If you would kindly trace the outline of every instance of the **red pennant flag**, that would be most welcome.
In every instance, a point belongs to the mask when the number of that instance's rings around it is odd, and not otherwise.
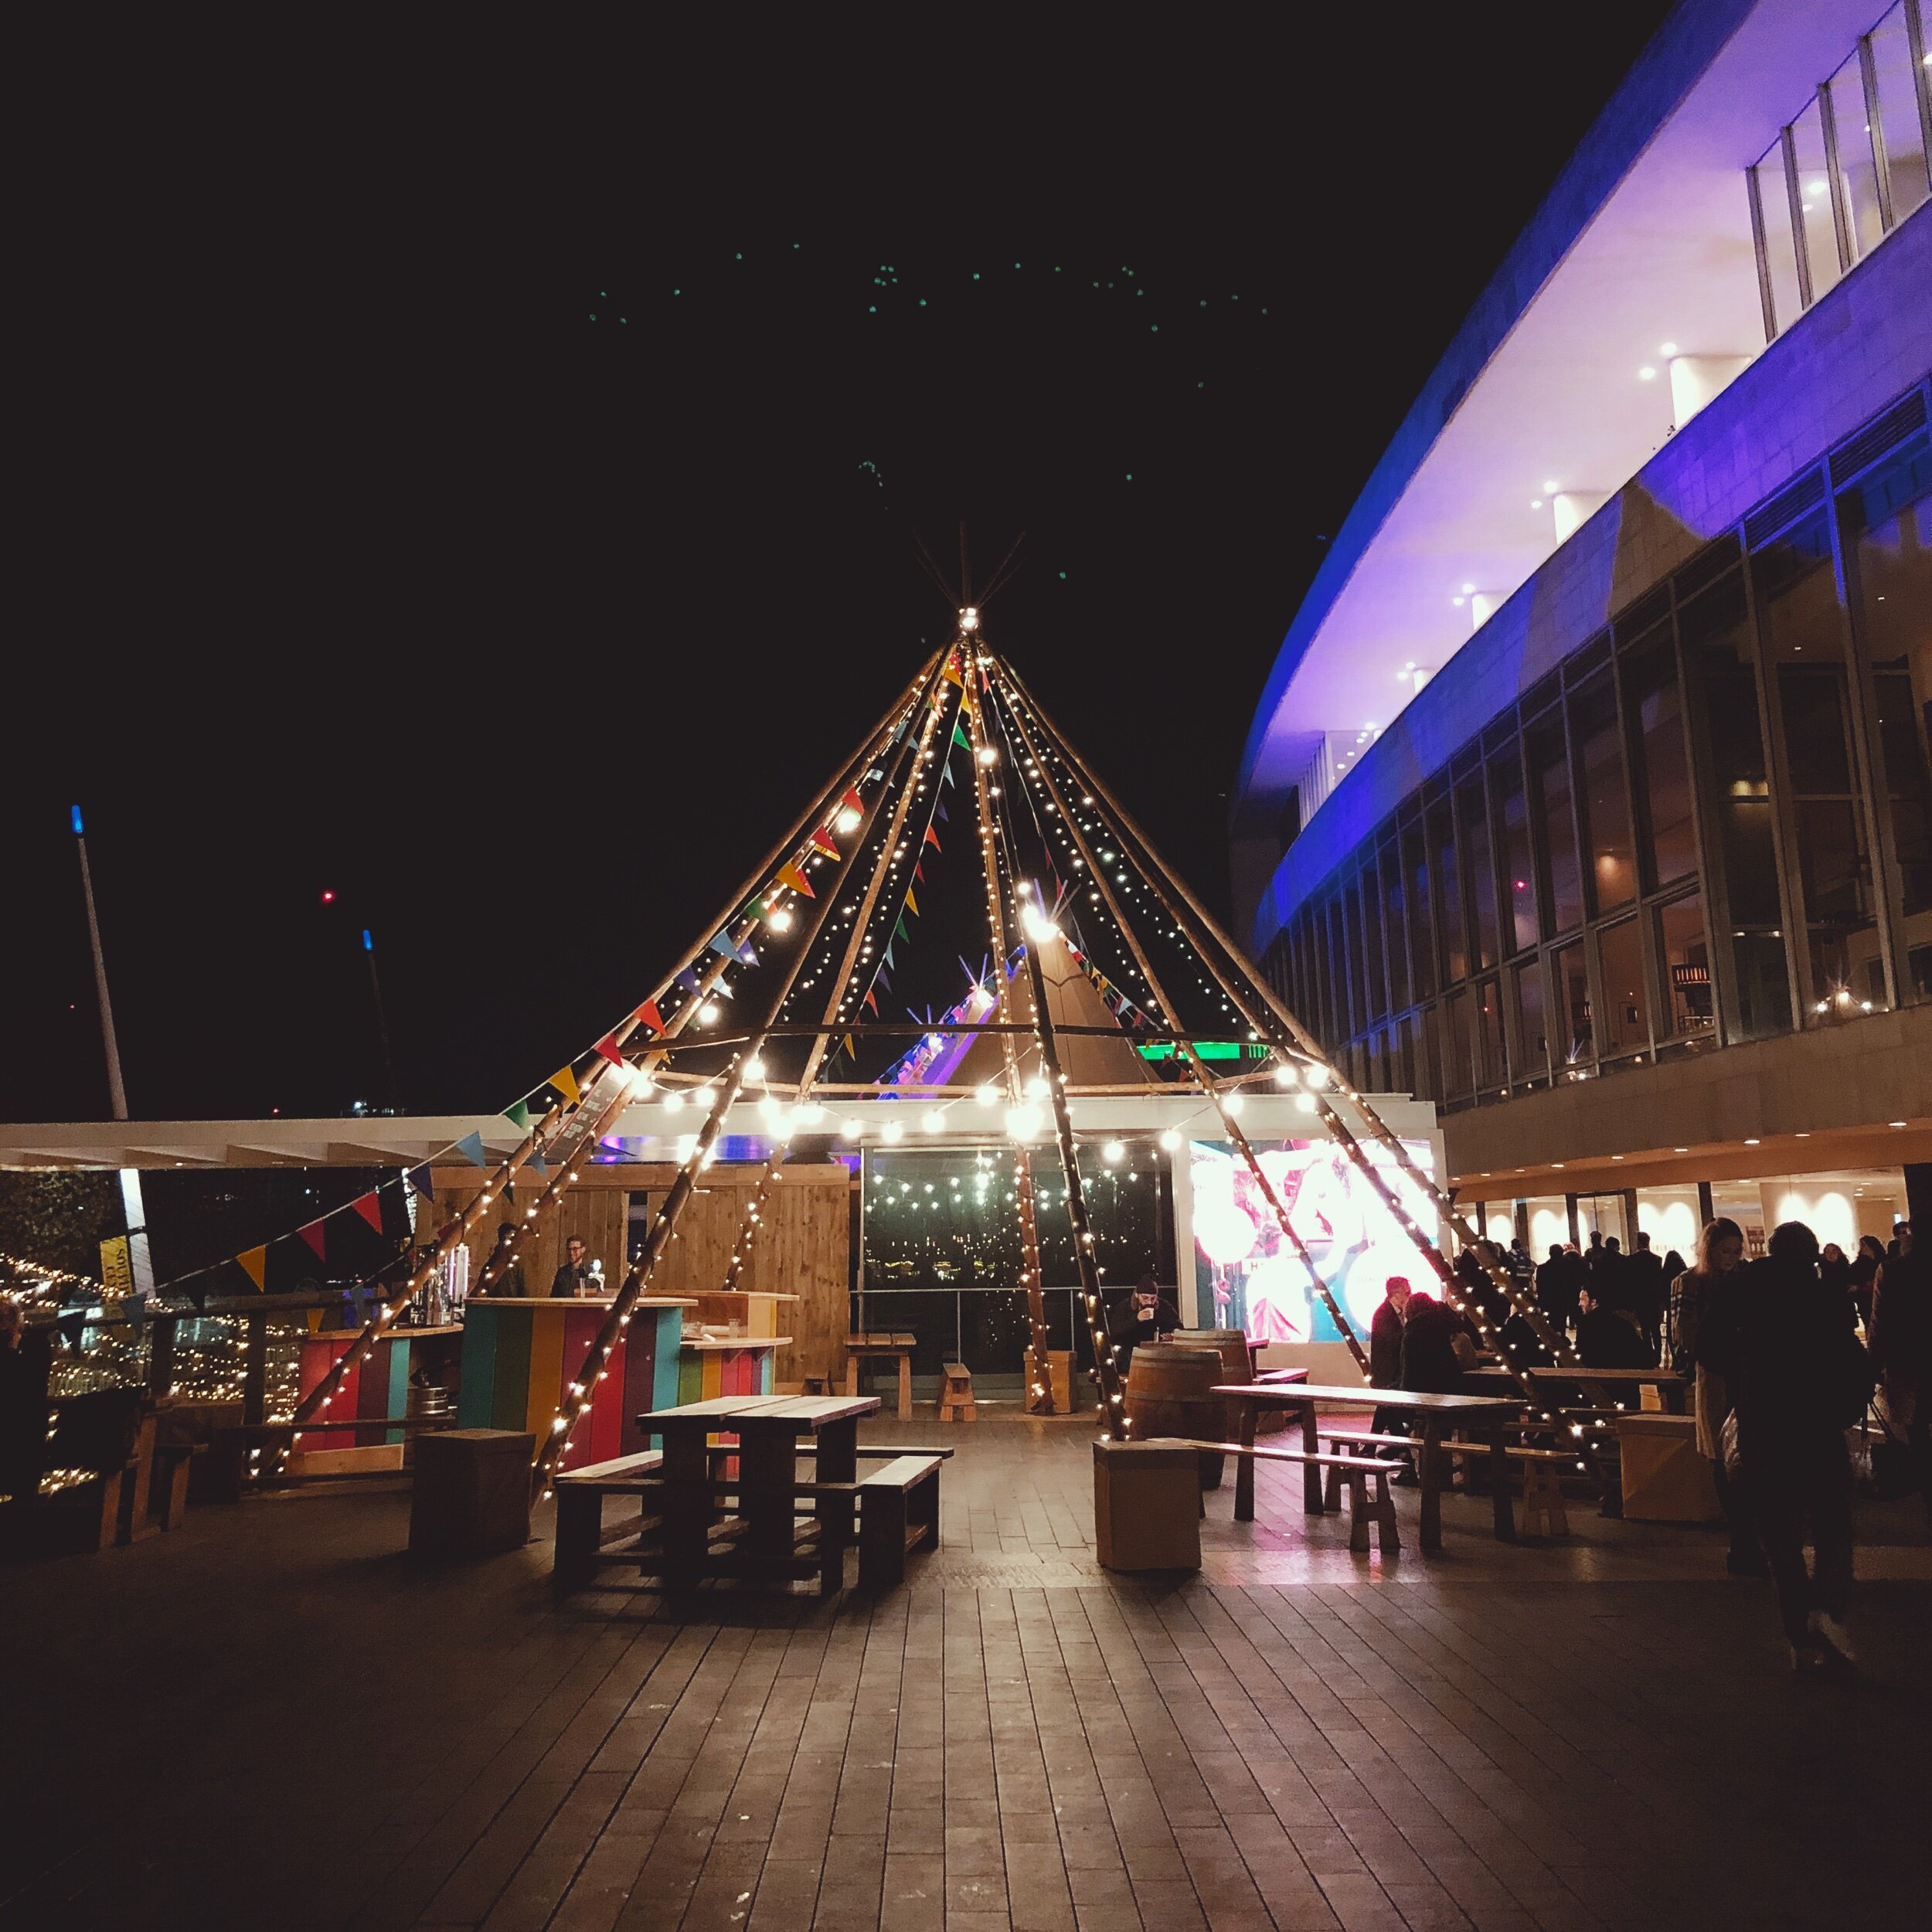
[[[661,1035],[665,1032],[664,1023],[655,999],[648,999],[636,1009],[634,1018],[651,1029],[653,1032]]]
[[[608,1034],[597,1043],[594,1050],[612,1064],[621,1067],[624,1063],[621,1052],[617,1045],[614,1034]]]
[[[298,1230],[300,1236],[311,1249],[319,1260],[325,1260],[325,1223],[320,1219],[304,1225]]]
[[[918,883],[923,883],[923,867],[916,863],[913,878]]]
[[[383,1220],[379,1196],[377,1192],[372,1191],[358,1198],[350,1205],[379,1234],[383,1231]]]
[[[776,876],[776,883],[792,890],[808,899],[816,897],[802,870],[794,863],[788,862],[780,868]]]
[[[841,800],[842,808],[862,814],[864,808],[863,802],[855,789],[849,788],[844,794]]]
[[[864,998],[864,1004],[872,1009],[876,1016],[878,1010],[874,992],[869,988]]]
[[[930,844],[937,849],[942,849],[934,827],[929,824],[925,831],[923,843]]]
[[[839,849],[832,839],[828,829],[822,826],[811,832],[809,842],[814,849],[824,855],[836,859],[841,855]]]

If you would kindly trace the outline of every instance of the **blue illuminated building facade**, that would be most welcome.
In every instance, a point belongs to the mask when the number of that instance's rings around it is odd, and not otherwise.
[[[1932,97],[1920,0],[1682,5],[1634,68],[1472,311],[1375,471],[1283,643],[1246,745],[1230,828],[1236,910],[1273,983],[1362,1089],[1427,1097],[1444,1112],[1451,1173],[1466,1198],[1515,1203],[1539,1197],[1617,1196],[1634,1231],[1638,1184],[1699,1185],[1818,1171],[1900,1174],[1895,1206],[1932,1184]]]

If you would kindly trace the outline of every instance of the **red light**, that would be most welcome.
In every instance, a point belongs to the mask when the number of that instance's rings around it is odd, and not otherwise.
[[[321,895],[321,902],[325,904],[332,903],[336,896],[332,889],[325,889]]]

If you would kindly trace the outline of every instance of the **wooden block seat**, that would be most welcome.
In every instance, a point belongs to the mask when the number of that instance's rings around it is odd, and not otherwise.
[[[1518,1444],[1505,1446],[1504,1454],[1522,1470],[1524,1533],[1548,1536],[1567,1535],[1569,1529],[1561,1486],[1562,1474],[1580,1460],[1573,1451]],[[1489,1456],[1488,1444],[1444,1442],[1437,1446],[1451,1455]]]
[[[940,1420],[976,1421],[976,1405],[973,1396],[971,1372],[961,1362],[949,1362],[943,1365],[941,1387],[937,1409]]]
[[[1372,1526],[1378,1546],[1383,1553],[1395,1553],[1401,1546],[1389,1480],[1400,1466],[1389,1461],[1343,1454],[1223,1443],[1196,1442],[1189,1447],[1255,1461],[1280,1461],[1327,1470],[1335,1494],[1331,1508],[1338,1505],[1338,1485],[1345,1481],[1350,1495],[1351,1550],[1361,1553],[1369,1549]],[[1369,1482],[1375,1484],[1372,1500],[1367,1492]]]
[[[654,1449],[556,1475],[553,1480],[557,1507],[552,1581],[560,1592],[587,1587],[602,1565],[635,1562],[652,1532],[661,1528],[662,1519],[640,1511],[607,1531],[603,1521],[604,1499],[611,1495],[642,1495],[661,1488],[662,1452]]]
[[[855,1486],[859,1509],[859,1584],[864,1589],[889,1589],[904,1580],[906,1556],[917,1547],[937,1547],[940,1537],[939,1456],[904,1454],[861,1478]]]

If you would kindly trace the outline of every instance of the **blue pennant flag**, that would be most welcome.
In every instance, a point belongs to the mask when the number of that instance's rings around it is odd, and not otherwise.
[[[708,949],[729,961],[738,957],[726,931],[722,930],[708,941]]]
[[[894,957],[891,943],[889,941],[885,949],[884,957],[886,964],[889,966],[894,963]]]
[[[943,767],[943,781],[944,784],[951,785],[955,782],[951,763],[949,753]]]
[[[482,1138],[479,1130],[469,1134],[455,1144],[455,1151],[474,1165],[481,1167],[488,1165]]]
[[[949,817],[942,799],[937,802],[937,816],[940,822],[949,822]]]
[[[434,1202],[435,1198],[431,1168],[426,1164],[406,1171],[405,1177],[410,1186],[422,1198]],[[477,1137],[480,1145],[480,1135]]]
[[[693,968],[687,967],[675,976],[675,984],[693,993],[698,991],[699,983],[698,975]]]
[[[760,964],[759,957],[748,940],[738,948],[736,956],[742,963],[753,966]]]
[[[548,1172],[547,1162],[542,1154],[533,1152],[528,1158],[526,1163],[526,1167],[539,1175],[546,1175]]]

